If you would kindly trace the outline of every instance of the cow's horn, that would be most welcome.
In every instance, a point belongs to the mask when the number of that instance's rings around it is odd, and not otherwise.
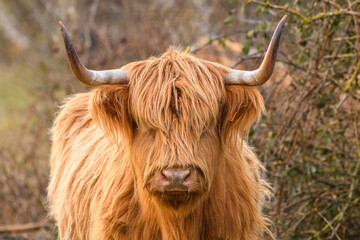
[[[224,82],[229,85],[234,84],[232,85],[237,85],[258,86],[263,85],[269,79],[272,74],[274,67],[278,48],[283,27],[287,18],[286,14],[281,20],[278,25],[273,35],[267,51],[265,55],[264,59],[261,65],[257,70],[251,71],[233,70],[225,76]]]
[[[92,70],[87,69],[81,62],[75,49],[72,43],[69,35],[63,23],[60,20],[59,23],[67,52],[68,61],[72,71],[78,80],[87,85],[93,86],[97,86],[107,84],[128,84],[129,78],[127,71],[123,69],[118,69],[98,71]]]

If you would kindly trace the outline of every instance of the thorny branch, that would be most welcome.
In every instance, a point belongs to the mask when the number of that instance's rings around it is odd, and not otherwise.
[[[339,10],[327,12],[323,12],[316,14],[317,15],[307,17],[299,12],[293,9],[289,8],[288,4],[284,5],[278,5],[272,4],[268,1],[262,2],[255,0],[247,0],[248,3],[255,3],[262,6],[269,8],[280,10],[296,16],[300,18],[302,22],[308,24],[315,21],[326,18],[339,16],[346,15],[356,16],[359,17],[360,13],[351,10],[345,9],[340,8]]]

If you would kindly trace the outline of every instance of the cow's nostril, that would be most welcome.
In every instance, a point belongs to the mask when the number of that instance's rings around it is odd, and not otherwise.
[[[189,177],[191,173],[190,169],[185,169],[187,170],[181,169],[165,169],[163,170],[162,171],[162,175],[171,183],[182,183]]]

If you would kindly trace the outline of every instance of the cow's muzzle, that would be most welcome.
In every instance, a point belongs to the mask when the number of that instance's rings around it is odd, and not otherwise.
[[[189,189],[189,186],[192,182],[197,180],[197,175],[196,171],[189,169],[185,169],[173,168],[171,169],[165,169],[161,171],[161,174],[160,179],[161,177],[160,183],[165,192],[181,192],[185,191],[186,193]]]
[[[146,185],[147,190],[161,202],[168,206],[176,209],[183,205],[188,205],[190,204],[200,197],[206,192],[205,188],[206,186],[205,182],[204,175],[200,169],[193,167],[172,167],[163,169],[154,173]]]

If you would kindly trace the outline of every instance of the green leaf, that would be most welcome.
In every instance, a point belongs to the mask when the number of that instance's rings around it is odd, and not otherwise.
[[[243,46],[242,51],[243,53],[247,55],[249,53],[250,47],[248,46]]]
[[[251,39],[246,39],[243,45],[242,51],[244,54],[248,54],[250,50],[251,46],[253,46],[254,43],[253,42]]]
[[[263,9],[263,13],[268,14],[269,14],[269,8],[265,7]]]
[[[302,40],[302,42],[301,40],[299,44],[304,47],[306,46],[308,42],[306,40]]]
[[[220,44],[224,50],[227,48],[226,44],[224,40],[225,39],[219,39],[218,42]]]
[[[224,21],[224,24],[231,24],[233,22],[234,18],[234,17],[235,16],[231,15],[227,17],[226,17]]]
[[[258,13],[262,12],[262,8],[264,8],[260,5],[259,4],[256,8],[256,13]]]
[[[258,32],[262,31],[262,24],[258,24],[257,26],[256,24],[254,31]]]
[[[256,45],[256,50],[259,52],[264,49],[265,45],[264,47],[264,44],[260,43]]]
[[[297,62],[302,63],[304,62],[304,56],[301,52],[297,57],[297,59],[296,57]]]
[[[254,32],[255,34],[254,30],[250,30],[246,35],[247,40],[248,39],[252,39],[254,36]]]

